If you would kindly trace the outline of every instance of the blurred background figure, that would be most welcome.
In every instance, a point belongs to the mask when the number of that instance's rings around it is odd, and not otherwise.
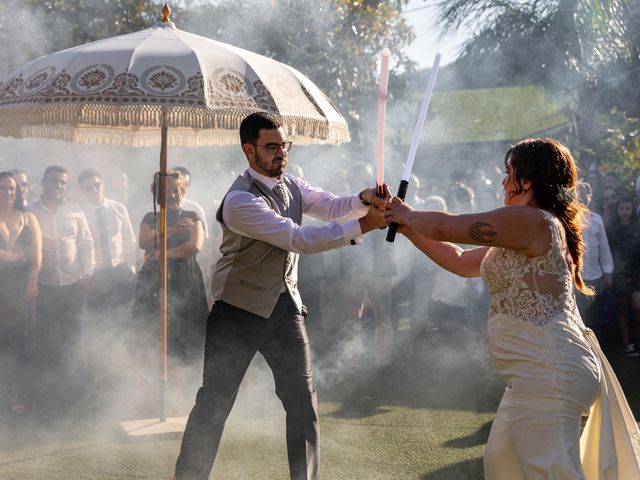
[[[27,174],[23,170],[17,169],[13,169],[9,171],[13,176],[17,183],[18,188],[20,191],[21,200],[25,208],[30,202],[30,196],[31,187],[29,183]]]
[[[602,213],[602,183],[598,171],[598,167],[594,162],[589,169],[586,175],[585,181],[590,185],[591,189],[591,196],[592,198],[591,203],[590,210],[600,214]]]
[[[595,199],[595,191],[600,189],[600,184],[599,175],[596,169],[591,168],[587,173],[585,181],[591,186],[592,191],[592,195]]]
[[[447,205],[445,200],[442,196],[434,195],[432,196],[426,197],[424,204],[428,207],[427,210],[443,211],[447,211]]]
[[[299,178],[303,178],[304,176],[304,172],[302,168],[299,164],[295,163],[291,163],[289,164],[288,164],[287,168],[291,174]]]
[[[124,204],[105,197],[105,187],[102,175],[97,169],[87,169],[78,174],[78,182],[86,201],[83,208],[94,242],[95,258],[95,267],[87,302],[88,307],[93,311],[108,313],[110,309],[116,306],[125,306],[132,302],[135,282],[136,240],[127,208]]]
[[[70,411],[83,397],[84,386],[73,368],[73,354],[80,329],[80,315],[83,307],[86,289],[92,275],[95,261],[93,240],[84,214],[81,208],[65,198],[68,176],[67,170],[60,166],[49,166],[45,171],[41,182],[42,197],[28,208],[36,215],[42,231],[42,264],[38,279],[38,294],[36,300],[36,343],[39,383],[39,397],[46,414],[53,411],[60,412]]]
[[[24,414],[28,409],[29,393],[24,386],[31,377],[30,366],[30,354],[34,323],[34,302],[37,292],[37,277],[41,262],[41,246],[42,238],[38,222],[33,214],[25,211],[22,193],[14,176],[10,172],[0,172],[0,313],[0,362],[2,366],[0,380],[1,406],[8,405],[10,413],[17,415]]]
[[[115,200],[129,207],[129,179],[127,173],[118,170],[106,179],[108,191],[110,192],[110,196]]]
[[[411,338],[415,349],[422,349],[426,338],[431,334],[438,331],[435,320],[430,315],[430,307],[435,281],[436,273],[440,270],[435,263],[415,248],[412,248],[408,253],[412,262],[410,266],[411,280],[409,287],[411,291]],[[445,198],[433,195],[425,198],[422,210],[448,211]]]
[[[482,170],[470,170],[466,172],[464,183],[470,187],[474,194],[474,207],[480,211],[489,210],[499,207],[501,204],[498,191],[497,191],[493,182]]]
[[[202,220],[197,212],[181,209],[188,184],[184,177],[175,172],[167,180],[167,257],[168,289],[168,353],[182,364],[188,364],[203,354],[205,324],[208,313],[202,273],[196,257],[202,248],[204,239],[204,230]],[[145,251],[143,264],[138,274],[134,305],[134,317],[143,323],[142,327],[152,340],[159,338],[158,270],[157,249],[159,235],[156,215],[149,211],[144,217],[140,226],[139,237],[139,246]],[[155,191],[158,183],[157,175],[151,188]]]
[[[106,361],[115,349],[124,344],[131,327],[131,310],[135,289],[136,239],[126,206],[122,203],[105,197],[105,183],[101,172],[95,169],[85,169],[78,176],[78,184],[84,198],[83,209],[94,241],[95,257],[95,268],[87,292],[87,315],[83,316],[82,344],[90,347],[81,350],[78,354],[84,367],[85,379],[87,389],[86,410],[95,412],[95,408],[105,406],[108,402],[108,394],[115,389],[118,379],[122,377],[122,372],[111,369]]]
[[[311,273],[319,282],[314,287],[314,291],[318,297],[322,325],[321,329],[310,327],[309,335],[317,334],[320,329],[322,335],[317,335],[312,348],[318,355],[319,371],[334,371],[338,352],[344,352],[350,355],[354,353],[354,357],[360,356],[362,352],[362,344],[358,345],[357,352],[353,352],[351,348],[344,349],[345,345],[353,340],[355,326],[355,320],[346,321],[345,312],[341,304],[344,293],[344,284],[346,283],[345,270],[349,268],[344,266],[342,250],[329,251],[317,254],[300,256],[299,268]],[[343,168],[330,168],[322,178],[323,182],[319,186],[326,191],[330,191],[338,195],[346,195],[350,192],[347,180],[347,170]],[[323,225],[322,221],[317,219],[305,217],[304,221],[312,225]],[[335,378],[328,378],[328,382],[335,382],[340,380]],[[318,312],[310,314],[318,321]],[[299,282],[309,282],[299,278]],[[304,287],[300,286],[301,293]],[[305,291],[310,291],[308,286]],[[323,382],[321,377],[318,382]],[[351,359],[347,362],[351,365]],[[309,181],[308,177],[304,180]]]
[[[484,317],[477,313],[486,311],[478,305],[485,300],[484,284],[481,278],[463,278],[441,268],[437,268],[434,278],[434,284],[431,294],[431,301],[429,307],[429,315],[441,334],[450,336],[452,346],[456,347],[456,342],[466,343],[470,336],[479,336],[484,326]],[[475,197],[474,190],[458,181],[448,189],[446,203],[451,213],[473,213],[475,205],[474,201]]]
[[[185,196],[191,185],[192,177],[191,172],[186,167],[178,166],[173,169],[174,171],[179,173],[185,180],[185,191],[182,203],[182,208],[187,211],[193,211],[198,214],[203,226],[205,239],[209,238],[209,229],[204,208],[199,204]]]
[[[630,357],[638,357],[640,354],[636,345],[635,333],[631,328],[631,324],[636,325],[640,317],[640,225],[635,214],[634,204],[631,198],[624,196],[617,201],[616,215],[607,229],[607,233],[614,262],[613,281],[613,286],[617,302],[617,314],[619,330],[624,346],[624,353]]]
[[[336,321],[351,322],[362,337],[365,358],[370,358],[376,366],[387,366],[391,363],[395,337],[397,333],[397,322],[392,311],[392,278],[398,274],[390,244],[385,241],[386,230],[377,229],[362,237],[362,244],[353,248],[340,250],[343,273],[343,291],[342,306],[345,317]],[[355,191],[363,185],[369,185],[375,182],[372,166],[368,163],[360,162],[350,167],[347,178],[349,191]],[[366,324],[364,314],[366,309],[370,310],[372,323]]]
[[[205,285],[210,285],[213,279],[213,269],[220,255],[219,250],[222,232],[217,223],[214,226],[215,232],[211,235],[207,218],[207,211],[212,212],[216,212],[219,205],[218,199],[209,199],[206,205],[207,210],[199,203],[195,202],[192,198],[186,198],[186,194],[191,188],[193,176],[187,168],[179,165],[172,170],[179,173],[185,180],[186,188],[185,197],[182,202],[182,208],[183,210],[196,212],[201,220],[204,234],[203,245],[199,253],[198,263],[204,266],[206,273],[202,275],[205,280]],[[210,293],[212,288],[205,288],[205,295],[208,307],[214,302]]]
[[[617,212],[618,194],[616,190],[612,188],[606,188],[602,190],[602,201],[599,207],[598,213],[600,213],[602,217],[605,227],[608,227],[617,216]]]
[[[389,243],[385,241],[386,231],[378,229],[360,237],[360,244],[334,251],[327,251],[320,257],[315,254],[306,256],[304,267],[310,270],[311,260],[315,269],[312,276],[319,282],[315,288],[323,323],[321,343],[316,341],[313,349],[319,353],[318,369],[320,373],[320,384],[338,386],[342,395],[355,405],[379,396],[380,387],[387,379],[393,359],[397,323],[392,310],[392,279],[397,273],[394,256]],[[375,179],[371,165],[364,162],[355,162],[346,170],[336,169],[330,188],[332,192],[351,192],[374,183]],[[311,328],[312,334],[318,331]]]
[[[414,194],[406,201],[417,208],[422,208],[425,202],[425,197],[422,196],[426,191],[425,185],[421,181],[417,175],[411,173],[410,179],[410,183],[411,187],[410,191]]]
[[[470,187],[461,182],[456,182],[447,190],[446,201],[450,212],[455,213],[470,213],[474,212],[476,207],[475,200],[476,196],[474,190]]]
[[[636,207],[636,216],[640,218],[640,175],[638,175],[635,181],[635,186],[634,184],[635,192],[635,197],[637,206]]]
[[[339,252],[321,252],[311,255],[300,255],[298,262],[298,287],[307,309],[307,315],[305,319],[305,323],[314,353],[321,357],[327,350],[331,351],[331,344],[334,340],[330,335],[325,333],[324,328],[325,319],[327,318],[326,305],[333,300],[328,298],[327,283],[327,275],[330,275],[325,264],[325,255],[333,255],[337,256]],[[300,165],[295,163],[288,163],[287,168],[291,174],[299,178],[309,181],[304,175],[304,171]],[[312,217],[306,217],[304,220],[307,225],[316,225],[321,226],[323,222]]]
[[[594,289],[595,295],[590,297],[585,295],[580,291],[576,291],[576,299],[581,316],[586,326],[594,330],[598,337],[602,339],[607,320],[607,314],[604,302],[604,295],[611,295],[613,291],[613,280],[612,276],[614,265],[604,223],[601,216],[589,209],[584,218],[583,225],[583,240],[585,244],[581,274],[585,284]],[[590,184],[585,182],[579,182],[577,187],[580,200],[585,206],[590,207],[592,200],[592,192]]]
[[[604,176],[602,183],[603,190],[610,189],[617,191],[619,190],[620,186],[618,175],[614,172],[607,172]]]

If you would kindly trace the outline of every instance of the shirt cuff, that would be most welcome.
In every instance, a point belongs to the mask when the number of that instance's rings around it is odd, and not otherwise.
[[[369,207],[364,205],[360,200],[358,194],[355,194],[351,196],[351,207],[353,211],[355,211],[362,216],[366,215],[367,212]]]
[[[340,225],[343,231],[343,234],[345,239],[345,243],[358,244],[362,244],[362,232],[360,226],[359,220],[353,220]]]

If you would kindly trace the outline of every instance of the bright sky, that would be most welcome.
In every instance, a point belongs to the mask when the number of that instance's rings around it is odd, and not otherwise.
[[[419,64],[420,68],[432,66],[435,55],[439,52],[442,54],[441,65],[445,65],[454,61],[457,55],[456,51],[458,46],[466,39],[464,33],[457,33],[452,35],[448,35],[443,39],[439,39],[439,30],[436,25],[435,19],[436,13],[434,6],[427,7],[424,0],[411,0],[405,10],[404,16],[409,24],[413,26],[417,38],[407,50],[408,55]]]

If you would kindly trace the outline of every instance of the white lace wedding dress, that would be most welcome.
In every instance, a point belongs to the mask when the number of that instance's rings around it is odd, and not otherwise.
[[[489,348],[499,373],[506,379],[507,386],[496,415],[485,451],[485,480],[531,480],[535,479],[574,480],[640,480],[640,438],[637,425],[615,376],[601,350],[593,333],[584,326],[575,303],[572,276],[563,228],[560,221],[547,212],[543,212],[549,223],[552,241],[549,251],[543,256],[530,258],[512,249],[490,248],[481,265],[481,272],[493,294],[488,323]],[[589,419],[580,437],[581,416],[589,414]]]

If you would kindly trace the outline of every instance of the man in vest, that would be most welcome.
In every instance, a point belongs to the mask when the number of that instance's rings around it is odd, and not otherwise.
[[[286,437],[291,480],[315,480],[319,478],[319,436],[316,393],[313,388],[310,346],[304,321],[305,310],[297,288],[297,266],[299,254],[325,251],[356,243],[362,234],[385,225],[382,215],[386,199],[376,197],[375,187],[351,196],[339,197],[311,186],[301,179],[284,173],[291,145],[279,120],[259,111],[245,118],[240,127],[241,146],[250,166],[234,182],[225,196],[216,216],[222,228],[221,258],[217,262],[213,280],[214,303],[207,324],[203,381],[187,423],[175,471],[177,480],[205,480],[209,478],[225,424],[245,373],[256,352],[262,353],[273,372],[277,392],[286,412]],[[329,222],[340,219],[341,224],[301,227],[303,213]]]

